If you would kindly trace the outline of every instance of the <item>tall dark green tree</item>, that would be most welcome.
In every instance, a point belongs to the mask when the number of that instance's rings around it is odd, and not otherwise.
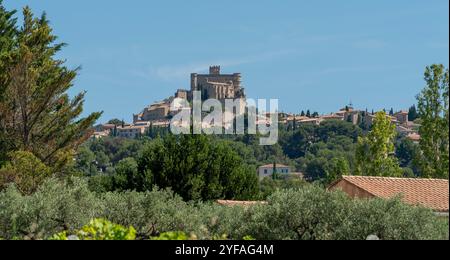
[[[93,113],[84,118],[80,118],[83,108],[85,92],[81,93],[72,98],[66,93],[73,85],[79,69],[70,69],[65,66],[65,61],[55,57],[65,44],[55,42],[57,38],[53,33],[45,14],[38,18],[35,17],[29,7],[25,7],[23,11],[24,20],[21,29],[13,30],[14,20],[7,19],[12,13],[2,11],[3,22],[8,30],[8,34],[2,34],[2,42],[11,41],[10,46],[2,56],[2,68],[0,72],[2,95],[0,102],[0,128],[3,138],[2,153],[22,150],[31,152],[46,164],[56,168],[61,168],[68,163],[77,146],[87,139],[91,132],[91,128],[102,113]]]
[[[229,145],[222,141],[215,141],[211,137],[202,135],[183,135],[177,136],[171,135],[167,135],[162,139],[158,139],[150,143],[143,152],[138,162],[138,167],[139,173],[145,175],[148,182],[145,183],[145,187],[136,187],[135,189],[146,189],[155,185],[161,188],[171,188],[186,200],[197,200],[201,199],[206,200],[221,199],[255,199],[258,195],[258,183],[256,169],[245,164],[239,155],[231,149]]]
[[[449,178],[449,71],[442,65],[435,65],[426,68],[424,77],[427,85],[417,97],[418,101],[418,108],[421,124],[419,131],[421,137],[420,142],[421,155],[417,161],[424,177],[437,178]]]
[[[11,11],[7,11],[2,4],[3,0],[0,0],[0,110],[5,108],[2,108],[2,103],[4,99],[4,94],[9,81],[6,73],[3,73],[7,70],[7,66],[11,63],[11,53],[17,42],[15,39],[17,35],[17,31],[16,24],[17,20],[14,18],[15,10]],[[0,123],[0,167],[6,159],[7,147],[7,142],[5,132]]]
[[[3,7],[3,0],[0,0],[0,71],[4,71],[8,68],[6,66],[9,64],[11,56],[11,52],[16,45],[15,39],[17,35],[17,26],[16,28],[17,19],[13,17],[16,13],[16,10],[8,11]],[[0,80],[0,94],[4,91],[7,83],[7,79],[6,75],[2,73]]]
[[[396,153],[396,157],[399,159],[399,163],[401,167],[408,167],[414,169],[415,169],[415,164],[414,160],[417,156],[419,153],[419,149],[418,145],[408,138],[399,138],[401,139],[397,140],[395,152]]]
[[[273,165],[272,174],[272,178],[273,180],[277,180],[278,179],[278,175],[277,171],[276,162],[274,162]]]
[[[408,113],[408,117],[409,121],[413,121],[416,120],[419,116],[417,110],[416,105],[414,105],[410,107]]]

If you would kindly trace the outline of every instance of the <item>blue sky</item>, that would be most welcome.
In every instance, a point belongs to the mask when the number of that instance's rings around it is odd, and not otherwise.
[[[82,66],[82,70],[71,93],[87,90],[85,112],[104,111],[102,122],[112,117],[129,120],[146,105],[171,95],[179,88],[189,88],[190,72],[206,72],[210,64],[222,65],[222,72],[242,72],[247,95],[252,98],[279,98],[280,110],[294,112],[309,109],[323,113],[335,111],[352,101],[356,107],[372,109],[390,108],[405,109],[415,102],[415,95],[424,87],[423,74],[425,66],[435,63],[449,64],[449,0],[382,0],[372,1],[350,0],[319,0],[315,1],[289,0],[278,1],[272,0],[221,1],[201,0],[182,1],[168,0],[161,1],[137,0],[122,1],[110,0],[45,0],[5,0],[4,4],[9,9],[19,9],[25,5],[30,5],[36,14],[46,11],[59,40],[70,44],[60,54],[70,67]]]

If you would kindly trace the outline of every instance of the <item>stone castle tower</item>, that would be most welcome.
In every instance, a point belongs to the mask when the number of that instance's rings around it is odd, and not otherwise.
[[[221,74],[221,70],[220,66],[211,66],[209,69],[209,74],[203,74],[191,73],[191,93],[194,91],[202,91],[202,99],[206,100],[211,98],[221,100],[228,99],[232,99],[245,98],[244,88],[242,88],[241,73],[227,74]]]

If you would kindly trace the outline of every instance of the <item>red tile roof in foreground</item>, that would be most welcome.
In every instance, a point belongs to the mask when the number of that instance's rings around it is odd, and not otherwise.
[[[330,189],[341,181],[345,180],[346,181],[366,191],[376,197],[387,199],[400,195],[405,203],[413,205],[419,205],[441,212],[449,212],[449,180],[433,179],[403,178],[377,177],[359,176],[343,176],[341,180],[336,182],[330,186]]]
[[[258,204],[266,204],[266,202],[262,201],[243,201],[225,200],[218,200],[217,203],[223,206],[250,206]]]

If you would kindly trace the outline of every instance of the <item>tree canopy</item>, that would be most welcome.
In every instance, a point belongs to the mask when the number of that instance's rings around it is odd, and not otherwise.
[[[5,158],[9,151],[29,151],[46,164],[59,169],[68,163],[77,146],[84,142],[90,134],[90,129],[102,113],[93,113],[84,118],[80,117],[83,107],[85,91],[72,98],[66,93],[73,85],[79,69],[71,69],[65,66],[65,60],[55,58],[57,54],[66,44],[56,42],[57,38],[53,33],[45,13],[39,17],[35,17],[29,7],[25,7],[23,11],[23,24],[19,29],[15,30],[16,20],[11,17],[14,12],[5,12],[1,6],[0,11],[1,38],[0,61],[0,137],[1,143],[0,158]]]
[[[359,175],[372,176],[380,176],[399,177],[401,174],[401,169],[399,166],[397,158],[394,155],[395,149],[394,142],[396,135],[395,125],[391,123],[385,112],[377,112],[373,123],[372,130],[368,133],[366,137],[359,138],[356,154],[357,166],[357,172]]]
[[[443,65],[433,65],[426,68],[424,76],[427,85],[417,97],[418,101],[418,109],[421,122],[419,133],[421,137],[420,142],[421,153],[418,160],[422,173],[424,177],[439,178],[449,178],[449,70],[445,69]]]
[[[148,185],[141,188],[145,190],[149,188],[153,185],[163,188],[171,188],[186,200],[196,200],[201,199],[206,200],[223,198],[228,199],[253,199],[258,195],[258,191],[256,169],[245,165],[241,158],[228,146],[222,142],[214,142],[208,136],[202,135],[182,135],[180,136],[168,135],[165,138],[150,144],[144,150],[142,155],[138,161],[138,171],[146,176]]]

